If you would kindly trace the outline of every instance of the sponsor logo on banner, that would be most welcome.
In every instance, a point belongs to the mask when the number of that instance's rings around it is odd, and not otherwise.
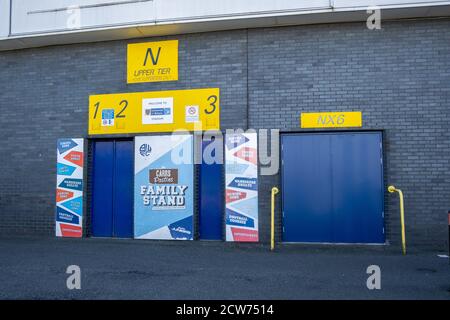
[[[243,134],[230,134],[226,135],[225,171],[226,187],[226,241],[255,242],[259,241],[258,232],[258,196],[257,137],[256,133],[245,133]]]
[[[82,197],[78,197],[78,198],[71,199],[61,203],[61,207],[62,206],[81,216],[82,214]]]
[[[149,172],[149,180],[151,184],[178,184],[178,169],[151,169]]]
[[[228,135],[226,139],[226,145],[228,150],[230,150],[236,148],[241,145],[248,142],[249,140],[247,137],[242,134],[231,134],[233,135]]]
[[[256,149],[246,147],[242,148],[233,155],[248,162],[250,162],[255,165],[257,164],[257,153]]]
[[[77,238],[82,237],[82,230],[81,225],[78,226],[69,224],[59,223],[57,222],[60,229],[61,235],[59,236],[66,237],[75,237]]]
[[[237,177],[235,177],[228,186],[230,187],[243,189],[254,190],[256,191],[257,189],[257,178]]]
[[[83,152],[75,151],[70,151],[64,158],[64,159],[80,167],[83,167]]]
[[[246,198],[247,194],[247,193],[239,191],[228,189],[226,189],[226,203],[230,203],[232,202],[241,200]]]
[[[70,139],[59,139],[57,143],[57,147],[59,154],[65,153],[67,151],[77,146],[77,144],[74,140]]]
[[[239,213],[229,209],[226,209],[226,219],[227,225],[233,225],[254,228],[254,220],[251,218]]]
[[[193,159],[188,163],[174,163],[172,159],[172,150],[180,148],[192,154],[193,140],[192,135],[178,135],[176,140],[171,136],[163,136],[135,137],[135,170],[134,225],[135,239],[162,239],[193,240]],[[147,153],[147,149],[152,151]]]
[[[244,173],[249,167],[249,165],[247,164],[229,164],[227,165],[226,165],[225,169],[228,174],[234,174],[239,176],[244,174]]]
[[[58,175],[71,176],[76,169],[75,167],[66,165],[64,164],[58,163],[57,166],[57,173]]]
[[[83,194],[83,139],[61,139],[57,141],[57,172],[56,205],[56,214],[55,218],[56,230],[56,236],[61,237],[82,237]]]
[[[192,239],[192,217],[188,217],[184,219],[171,224],[168,227],[170,231],[171,235],[174,239],[180,239],[187,240]]]
[[[139,149],[140,155],[144,157],[146,157],[150,155],[152,150],[150,145],[146,144],[142,144]]]
[[[83,187],[83,180],[81,179],[65,179],[57,186],[64,188],[81,191]]]
[[[79,224],[79,216],[76,215],[69,211],[62,209],[64,208],[57,207],[57,216],[56,220],[60,222],[71,223],[77,225]]]
[[[234,241],[247,242],[257,242],[258,240],[258,231],[256,230],[247,229],[231,227],[231,233]]]
[[[73,197],[74,193],[73,192],[61,189],[57,189],[56,196],[56,202],[60,202],[68,199]]]

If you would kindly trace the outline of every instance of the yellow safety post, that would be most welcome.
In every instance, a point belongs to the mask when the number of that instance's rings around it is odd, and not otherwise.
[[[400,204],[401,227],[402,245],[402,249],[403,255],[406,255],[406,246],[405,231],[404,212],[404,205],[403,194],[401,190],[394,187],[396,186],[390,186],[388,187],[388,191],[391,193],[398,192],[399,196]]]
[[[275,250],[274,249],[275,243],[275,234],[274,236],[275,228],[275,195],[279,193],[279,189],[277,187],[273,187],[271,191],[271,251]]]

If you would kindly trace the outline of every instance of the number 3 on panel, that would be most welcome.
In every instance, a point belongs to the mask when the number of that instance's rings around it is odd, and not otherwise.
[[[205,108],[205,110],[204,110],[206,114],[211,114],[215,112],[216,110],[216,104],[218,99],[217,95],[210,95],[207,100],[209,103],[209,107],[211,107],[211,109]]]

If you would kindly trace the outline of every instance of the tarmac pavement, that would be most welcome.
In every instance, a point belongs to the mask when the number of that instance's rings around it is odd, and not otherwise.
[[[231,244],[220,242],[189,242],[83,238],[79,239],[43,238],[0,238],[0,299],[234,299],[443,299],[450,300],[450,270],[449,259],[436,256],[447,252],[421,251],[411,252],[406,256],[401,256],[400,247],[373,247],[284,245],[277,248],[276,252],[270,252],[267,246],[246,244]],[[81,290],[69,290],[66,285],[67,277],[66,270],[69,265],[78,265],[81,271]],[[369,265],[378,265],[381,271],[381,289],[368,290],[366,283],[369,276],[366,272]]]

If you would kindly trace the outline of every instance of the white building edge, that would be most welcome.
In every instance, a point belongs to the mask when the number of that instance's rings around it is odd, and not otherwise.
[[[366,21],[370,14],[367,10],[376,7],[380,8],[382,21],[400,19],[450,17],[450,1],[398,0],[226,0],[38,0],[0,0],[0,50],[10,50],[53,45],[126,39],[133,38],[162,36],[178,34],[237,29],[309,24]]]

